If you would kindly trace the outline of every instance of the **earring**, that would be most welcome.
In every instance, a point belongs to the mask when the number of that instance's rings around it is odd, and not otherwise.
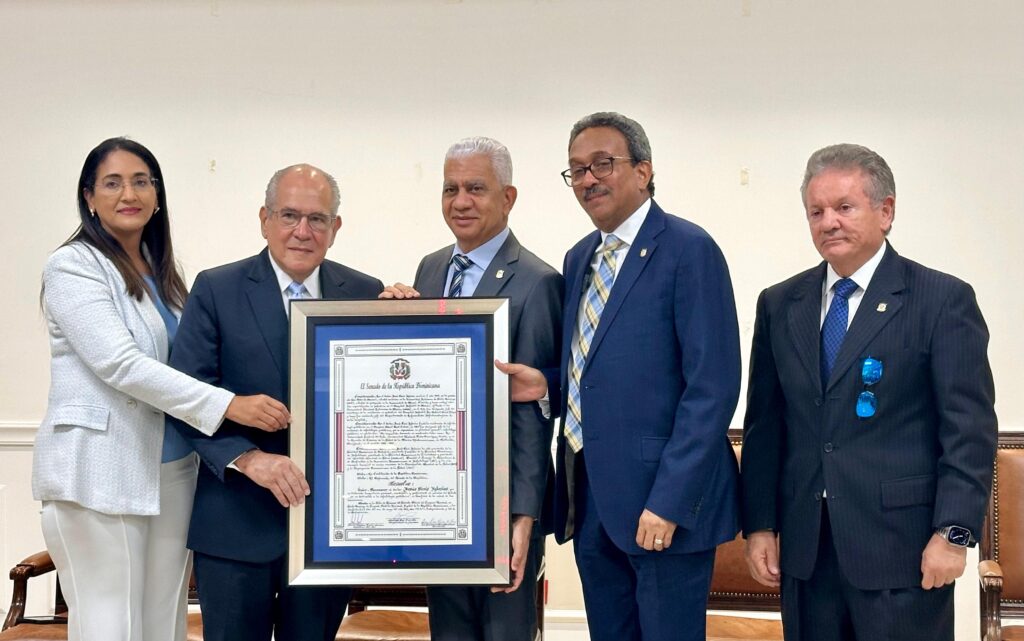
[[[91,216],[94,217],[96,216],[96,211],[93,209],[91,209],[90,212]]]
[[[158,205],[154,208],[153,215],[156,215],[160,210],[160,206]]]

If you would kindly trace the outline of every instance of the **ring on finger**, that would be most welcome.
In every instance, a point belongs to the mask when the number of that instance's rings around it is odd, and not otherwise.
[[[663,545],[664,542],[663,539],[657,538],[654,539],[654,544],[657,545]]]

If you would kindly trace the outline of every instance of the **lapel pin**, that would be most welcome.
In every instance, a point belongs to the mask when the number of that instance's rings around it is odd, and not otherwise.
[[[504,270],[500,269],[496,272],[495,277],[498,279],[502,279],[504,275]]]
[[[876,307],[877,312],[885,312],[887,308],[887,304],[884,302],[878,304],[877,309]]]
[[[647,248],[642,248],[639,255],[640,255],[641,258],[645,257],[647,254]]]

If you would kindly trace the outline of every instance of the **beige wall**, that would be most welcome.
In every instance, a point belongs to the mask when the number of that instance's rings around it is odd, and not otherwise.
[[[558,267],[565,249],[591,227],[557,174],[566,166],[566,133],[575,119],[593,110],[617,109],[643,122],[652,140],[660,205],[703,225],[718,239],[731,265],[745,349],[749,344],[755,298],[761,289],[815,263],[797,195],[802,166],[811,150],[835,141],[868,144],[888,158],[898,180],[899,204],[892,241],[899,252],[973,283],[992,332],[991,354],[1002,426],[1024,428],[1024,395],[1020,394],[1024,305],[1017,293],[1024,222],[1016,210],[1024,168],[1021,108],[1024,103],[1024,12],[1014,0],[945,3],[928,0],[750,0],[635,2],[600,0],[188,1],[134,2],[6,1],[0,5],[0,85],[3,89],[0,168],[5,196],[0,259],[6,315],[0,345],[0,429],[23,435],[42,419],[48,381],[47,344],[37,308],[38,276],[47,255],[75,227],[74,184],[84,154],[103,137],[127,133],[151,147],[163,163],[179,255],[190,282],[198,270],[254,253],[261,245],[256,218],[265,181],[277,167],[302,160],[319,164],[339,177],[344,227],[330,256],[390,281],[410,278],[421,255],[449,241],[437,206],[442,156],[448,142],[479,133],[503,140],[512,150],[520,196],[511,221],[522,242]],[[1,566],[39,546],[35,510],[27,496],[27,445],[0,446]],[[566,577],[551,587],[553,603],[578,604]],[[976,634],[962,616],[963,639]]]

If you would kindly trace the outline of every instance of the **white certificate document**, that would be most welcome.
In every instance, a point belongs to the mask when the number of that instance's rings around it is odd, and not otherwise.
[[[466,339],[330,340],[329,406],[331,431],[330,546],[451,545],[472,544],[471,431],[471,382],[469,375],[471,340]]]

